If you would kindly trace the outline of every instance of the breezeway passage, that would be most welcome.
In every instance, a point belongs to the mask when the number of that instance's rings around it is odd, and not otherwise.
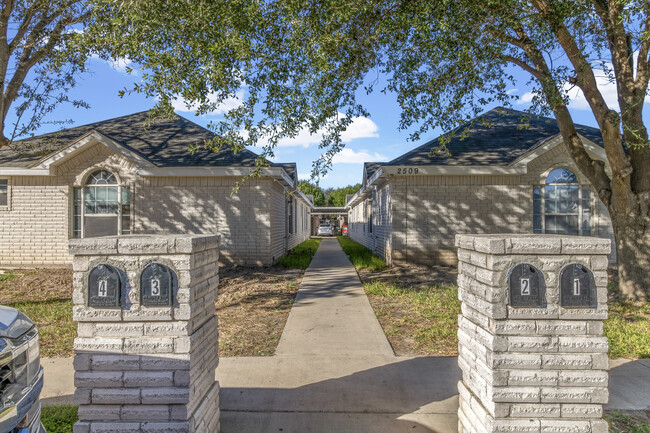
[[[455,357],[395,357],[370,305],[355,270],[335,239],[324,239],[305,275],[274,357],[221,358],[216,377],[221,384],[221,427],[223,433],[248,432],[422,432],[451,433],[457,430],[457,383],[460,375]]]

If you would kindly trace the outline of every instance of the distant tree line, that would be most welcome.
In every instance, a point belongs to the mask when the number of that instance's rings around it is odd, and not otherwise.
[[[340,207],[345,206],[345,199],[347,194],[355,194],[361,187],[361,183],[338,188],[328,188],[324,189],[317,185],[305,180],[301,180],[299,183],[299,189],[305,194],[310,194],[314,196],[314,206],[329,206]]]

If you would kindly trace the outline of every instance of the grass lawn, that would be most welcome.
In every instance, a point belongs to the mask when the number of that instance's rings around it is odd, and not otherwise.
[[[614,358],[622,357],[629,358],[646,358],[650,357],[650,304],[638,305],[619,299],[617,286],[612,283],[609,287],[609,298],[608,302],[609,312],[609,317],[604,324],[604,334],[609,340],[609,357]]]
[[[78,419],[77,412],[77,406],[62,406],[48,406],[42,408],[41,417],[41,421],[48,433],[69,433],[73,431],[73,426]]]
[[[278,265],[285,268],[298,269],[306,269],[309,265],[314,255],[320,244],[321,240],[319,237],[314,239],[310,239],[298,245],[287,253],[287,255],[280,259],[277,264]]]
[[[68,269],[42,269],[14,271],[0,275],[0,304],[19,309],[34,321],[39,329],[39,337],[41,356],[46,357],[60,357],[73,356],[73,342],[76,335],[76,325],[72,320],[72,271]]]
[[[608,422],[610,426],[609,433],[650,433],[650,411],[642,412],[644,411],[624,412],[613,411],[611,412],[605,413],[605,418]]]
[[[385,261],[379,256],[373,253],[369,249],[345,236],[339,236],[337,238],[343,250],[357,270],[362,269],[366,269],[374,271],[379,271],[387,268]]]
[[[385,333],[397,355],[427,355],[452,356],[457,354],[457,316],[460,311],[460,302],[457,298],[457,289],[454,285],[440,284],[429,286],[417,286],[407,287],[377,281],[365,283],[364,287],[379,321]]]

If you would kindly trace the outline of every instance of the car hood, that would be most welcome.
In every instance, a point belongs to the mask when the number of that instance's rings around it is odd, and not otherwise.
[[[0,305],[0,338],[17,338],[19,337],[33,327],[33,322],[25,315],[16,309]]]

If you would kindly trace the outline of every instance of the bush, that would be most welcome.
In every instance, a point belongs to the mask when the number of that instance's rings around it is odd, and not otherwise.
[[[69,433],[73,431],[73,426],[78,419],[77,410],[77,406],[48,406],[42,408],[41,417],[41,421],[43,425],[48,433]]]

